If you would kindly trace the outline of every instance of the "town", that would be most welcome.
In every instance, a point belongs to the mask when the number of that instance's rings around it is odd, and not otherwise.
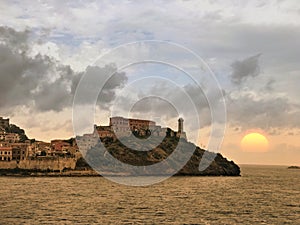
[[[28,139],[24,131],[15,125],[10,124],[9,119],[5,119],[2,117],[0,117],[0,161],[14,161],[18,162],[23,160],[47,157],[53,157],[51,158],[60,157],[75,157],[76,153],[79,152],[76,142],[74,138],[70,138],[69,140],[51,140],[50,143],[42,141],[38,141],[34,139]]]
[[[6,119],[0,116],[0,162],[16,162],[12,165],[23,165],[21,161],[37,161],[48,160],[56,161],[60,159],[71,159],[72,162],[82,157],[82,151],[79,150],[79,147],[86,150],[96,145],[92,137],[96,137],[101,140],[108,139],[115,140],[122,137],[133,135],[139,138],[146,138],[151,135],[156,136],[174,136],[186,139],[186,134],[183,130],[183,118],[178,118],[178,132],[173,131],[169,128],[163,128],[155,123],[154,121],[147,120],[126,118],[117,116],[118,117],[111,117],[108,126],[100,126],[94,125],[94,132],[91,134],[85,134],[82,136],[65,140],[61,139],[52,140],[49,142],[40,141],[33,139],[28,139],[23,130],[14,124],[10,124],[9,118]],[[28,164],[33,165],[38,169],[40,164]],[[85,146],[76,145],[79,139],[80,144]],[[6,164],[1,164],[0,167],[2,167]],[[27,166],[28,162],[26,167],[31,168],[32,166]],[[13,166],[9,166],[10,169]]]

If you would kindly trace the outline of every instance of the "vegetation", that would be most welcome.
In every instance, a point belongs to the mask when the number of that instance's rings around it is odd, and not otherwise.
[[[133,170],[129,171],[130,175],[139,175],[140,167],[143,166],[144,168],[143,174],[152,175],[163,175],[177,171],[178,166],[185,162],[177,175],[213,175],[217,176],[221,175],[230,176],[236,176],[240,175],[240,168],[233,162],[228,160],[221,155],[206,151],[183,139],[167,136],[161,141],[158,136],[156,139],[155,137],[141,145],[141,142],[135,142],[134,139],[125,138],[118,140],[114,140],[111,138],[106,138],[102,140],[104,146],[100,143],[88,151],[84,161],[84,159],[78,160],[77,166],[78,168],[89,167],[88,164],[97,169],[104,172],[108,171],[113,172],[128,171],[127,167],[122,165],[127,165],[135,166]],[[163,162],[162,167],[153,172],[153,170],[147,172],[147,166],[156,164],[162,162]],[[210,164],[204,171],[199,171],[199,164],[202,159]],[[171,160],[169,159],[166,163],[166,159],[173,153],[176,148],[177,155]],[[116,159],[124,163],[125,164],[115,164]],[[189,151],[193,155],[189,158],[187,158]],[[109,153],[113,158],[106,157]],[[132,147],[133,145],[133,149],[129,148],[128,145]],[[102,160],[104,156],[107,160]],[[157,145],[157,147],[155,143],[161,143]],[[151,149],[148,152],[147,149]]]
[[[24,142],[29,139],[28,138],[26,135],[24,130],[17,126],[13,124],[10,124],[9,127],[8,127],[4,130],[8,133],[14,133],[19,134],[20,138],[21,143],[22,142]]]

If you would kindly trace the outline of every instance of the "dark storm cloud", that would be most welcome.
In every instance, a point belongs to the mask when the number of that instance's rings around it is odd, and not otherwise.
[[[260,72],[259,61],[260,54],[258,54],[245,59],[240,61],[236,61],[231,65],[232,69],[231,79],[235,84],[239,84],[241,83],[249,77],[254,77],[258,76]]]
[[[85,78],[81,84],[81,87],[84,89],[79,97],[77,94],[76,99],[77,97],[76,103],[81,104],[92,104],[95,102],[92,102],[96,95],[97,98],[97,104],[101,106],[102,109],[109,109],[112,103],[116,96],[115,90],[124,86],[127,81],[127,75],[123,72],[116,72],[117,68],[114,64],[110,64],[103,67],[93,66],[88,66],[84,74]],[[72,89],[75,90],[74,86]]]
[[[29,30],[19,32],[7,27],[0,27],[0,107],[3,109],[23,105],[33,105],[38,111],[47,111],[51,110],[58,111],[71,106],[76,87],[83,73],[75,73],[68,65],[63,65],[52,58],[47,56],[37,55],[33,57],[28,56],[26,52],[30,49],[29,38]],[[105,97],[103,100],[106,104],[114,98],[114,91],[128,79],[123,72],[118,77],[109,81],[104,87]],[[110,69],[114,69],[112,65],[109,65],[104,68],[98,68],[98,75]],[[94,86],[93,88],[98,88]]]
[[[0,43],[4,45],[7,45],[16,50],[24,52],[28,49],[28,45],[27,42],[29,37],[30,31],[28,30],[23,31],[19,32],[14,30],[14,29],[7,27],[0,27]]]

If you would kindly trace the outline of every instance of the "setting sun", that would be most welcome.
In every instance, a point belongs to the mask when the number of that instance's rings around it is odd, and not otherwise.
[[[269,143],[266,137],[263,135],[259,133],[250,133],[246,135],[245,135],[241,141],[241,146],[242,150],[252,152],[262,152],[267,151],[269,147]]]

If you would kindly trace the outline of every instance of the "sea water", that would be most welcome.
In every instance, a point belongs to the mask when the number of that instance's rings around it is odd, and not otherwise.
[[[300,170],[292,170],[282,166],[246,166],[241,166],[241,177],[173,177],[157,184],[145,187],[136,187],[120,185],[100,177],[0,177],[0,224],[300,224]]]

